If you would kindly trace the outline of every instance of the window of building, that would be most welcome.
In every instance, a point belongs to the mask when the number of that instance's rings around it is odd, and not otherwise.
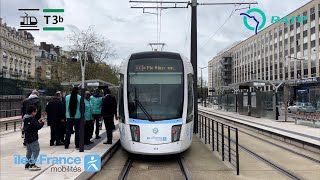
[[[312,41],[311,42],[311,48],[314,48],[316,44],[316,41],[314,40]]]
[[[307,12],[303,12],[303,16],[307,16]],[[306,24],[307,22],[307,20],[303,21],[303,24]]]
[[[308,43],[308,38],[306,37],[303,38],[303,43]]]
[[[308,44],[306,43],[304,43],[303,46],[303,50],[306,50],[308,48]]]
[[[310,9],[310,21],[316,20],[315,19],[315,7],[314,7]]]

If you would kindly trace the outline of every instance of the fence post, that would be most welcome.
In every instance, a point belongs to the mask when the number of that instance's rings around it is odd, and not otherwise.
[[[200,115],[198,113],[198,117],[196,125],[197,123],[197,135],[198,133],[200,137],[200,135],[199,130],[200,132],[200,125],[199,127],[200,123]]]
[[[199,132],[200,130],[199,134],[200,140],[202,136],[202,117],[203,116],[199,115],[199,120],[198,118],[199,124]]]
[[[6,132],[8,129],[8,123],[6,123]]]
[[[16,120],[14,123],[14,131],[16,131]]]
[[[210,144],[210,120],[212,119],[208,118],[208,144]]]
[[[216,134],[217,138],[216,136],[217,139],[216,143],[217,141],[217,150],[219,153],[219,125],[217,121],[216,123]]]
[[[205,117],[204,121],[205,119],[205,126],[204,124],[205,128],[205,144],[207,144],[207,117]]]
[[[238,143],[238,130],[236,127],[235,131],[236,135],[236,160],[237,168],[236,166],[237,170],[237,175],[239,175],[239,158]]]
[[[201,127],[202,131],[202,139],[204,136],[204,121],[203,123],[204,119],[204,116],[202,116],[202,124],[201,122],[202,129]]]
[[[229,162],[231,162],[231,143],[230,130],[230,126],[228,126],[228,148],[229,146],[228,151]]]
[[[221,131],[222,143],[222,161],[224,161],[224,124],[222,124],[221,129],[222,127]]]
[[[212,120],[212,149],[214,152],[214,120]]]

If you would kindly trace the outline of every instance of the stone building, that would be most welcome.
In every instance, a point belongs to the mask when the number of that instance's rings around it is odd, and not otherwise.
[[[0,18],[0,72],[2,75],[2,77],[8,78],[12,78],[16,79],[25,80],[34,78],[35,74],[35,57],[33,51],[34,43],[34,39],[31,33],[24,31],[18,31],[14,28],[7,26],[7,23],[2,22],[2,18]]]

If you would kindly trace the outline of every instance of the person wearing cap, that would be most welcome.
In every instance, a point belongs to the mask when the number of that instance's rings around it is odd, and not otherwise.
[[[76,148],[79,148],[79,141],[80,133],[79,135],[80,129],[80,120],[81,116],[80,109],[80,104],[81,96],[77,93],[79,92],[79,88],[78,87],[74,87],[71,93],[65,97],[66,116],[67,120],[66,125],[66,134],[65,141],[64,146],[65,144],[65,149],[67,149],[69,148],[71,133],[73,131],[73,127],[75,127],[75,142]]]
[[[86,90],[84,99],[85,109],[85,114],[84,112],[85,120],[85,134],[84,141],[85,145],[88,145],[94,143],[90,140],[92,137],[94,126],[94,122],[92,118],[92,108],[90,100],[90,95],[91,95],[89,91],[87,91]]]
[[[63,124],[65,120],[65,112],[64,105],[62,101],[62,95],[60,91],[58,91],[50,102],[49,101],[46,107],[47,119],[48,126],[50,126],[50,132],[51,130],[50,137],[50,146],[53,146],[55,142],[56,144],[56,146],[63,145],[64,140],[63,133],[64,130],[62,129],[64,126]]]
[[[112,142],[113,130],[115,129],[114,120],[114,116],[117,120],[119,118],[116,116],[117,112],[117,103],[115,97],[114,98],[111,94],[111,92],[108,88],[104,90],[105,95],[102,100],[102,108],[101,113],[104,119],[105,126],[107,135],[107,141],[103,143],[106,144],[112,144]]]
[[[100,139],[99,132],[102,123],[101,120],[101,115],[102,101],[102,97],[99,89],[96,89],[94,95],[90,97],[90,99],[92,107],[92,115],[94,119],[96,127],[95,131],[96,139]]]

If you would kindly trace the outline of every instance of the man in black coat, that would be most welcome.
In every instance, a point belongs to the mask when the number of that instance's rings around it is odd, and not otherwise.
[[[61,145],[63,145],[64,140],[63,125],[65,117],[64,118],[65,112],[65,110],[64,105],[62,101],[62,96],[60,91],[58,91],[57,93],[56,91],[55,97],[48,103],[46,107],[47,119],[48,126],[50,126],[51,133],[50,146],[53,146],[56,141],[56,146]]]
[[[106,144],[112,144],[112,135],[114,128],[115,130],[114,120],[114,116],[117,120],[119,118],[116,116],[117,112],[117,103],[115,97],[112,96],[110,91],[109,89],[105,89],[104,92],[105,95],[102,100],[102,107],[101,114],[103,117],[105,125],[107,136],[107,141],[103,143]]]
[[[39,92],[37,90],[33,90],[31,94],[27,97],[28,98],[24,100],[22,104],[21,111],[22,116],[23,118],[26,113],[27,115],[27,110],[29,106],[36,106],[37,110],[37,115],[36,113],[35,117],[38,121],[41,117],[41,105],[40,101],[38,97],[39,96]],[[22,137],[24,134],[24,130],[22,130]],[[25,145],[26,144],[24,140],[23,145]],[[23,123],[22,127],[24,125]]]
[[[27,113],[26,112],[29,106],[33,105],[36,106],[37,110],[37,115],[36,113],[35,117],[38,121],[41,117],[41,103],[38,96],[39,96],[39,92],[37,90],[33,90],[31,94],[28,98],[29,99],[24,100],[22,109],[22,113],[23,115]]]

